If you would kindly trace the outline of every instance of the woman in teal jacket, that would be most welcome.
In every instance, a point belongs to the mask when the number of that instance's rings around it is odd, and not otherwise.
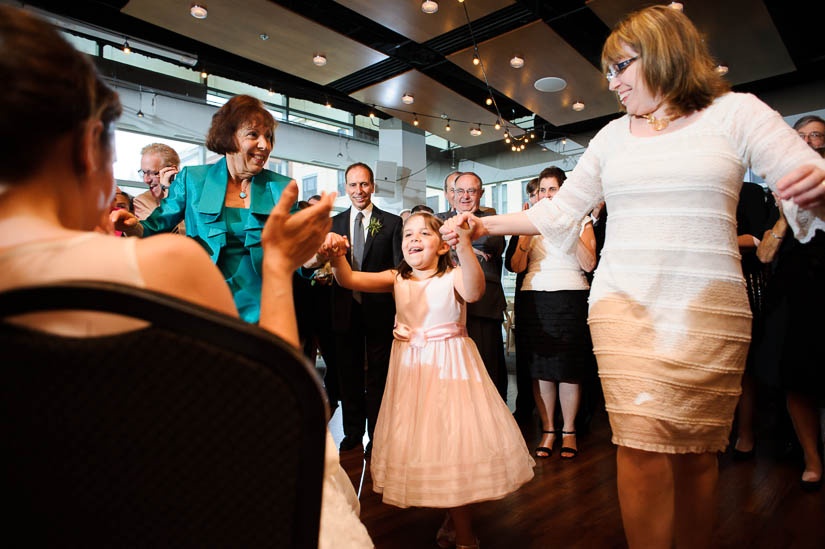
[[[207,149],[225,156],[216,164],[182,168],[172,183],[168,195],[147,220],[139,221],[126,213],[118,213],[115,226],[132,236],[146,236],[171,231],[181,220],[186,219],[186,235],[200,242],[223,274],[232,291],[240,317],[250,323],[258,322],[260,313],[262,248],[261,233],[268,216],[290,179],[264,168],[274,143],[275,120],[259,100],[250,96],[242,95],[232,98],[215,113],[206,140]]]

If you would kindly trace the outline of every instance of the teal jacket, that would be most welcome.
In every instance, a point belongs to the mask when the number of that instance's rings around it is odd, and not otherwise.
[[[170,187],[168,195],[147,219],[142,222],[145,236],[171,231],[182,219],[186,220],[186,235],[195,239],[205,248],[216,265],[220,265],[221,251],[226,244],[227,227],[223,215],[228,176],[226,159],[222,158],[217,164],[188,167],[183,168],[178,174]],[[279,199],[282,191],[290,181],[288,177],[266,170],[252,178],[250,213],[246,227],[244,245],[251,257],[254,271],[260,278],[263,255],[261,244],[261,232],[270,212]],[[257,317],[243,319],[249,321],[257,321]]]

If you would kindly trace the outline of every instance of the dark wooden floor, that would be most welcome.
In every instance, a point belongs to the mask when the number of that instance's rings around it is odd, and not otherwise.
[[[619,512],[615,481],[615,448],[610,442],[610,430],[606,415],[602,410],[593,420],[591,432],[579,438],[580,454],[575,460],[563,461],[558,456],[558,447],[551,458],[537,460],[535,478],[517,492],[502,500],[475,505],[474,528],[485,549],[543,548],[548,547],[583,548],[626,548]],[[734,462],[729,454],[720,456],[720,479],[714,547],[797,548],[825,548],[825,488],[816,493],[803,493],[798,482],[802,467],[798,459],[778,458],[767,443],[757,447],[757,458],[748,462]],[[382,503],[372,489],[369,465],[358,450],[342,453],[341,461],[357,490],[364,471],[361,495],[361,517],[377,547],[398,549],[435,547],[434,537],[443,517],[443,511],[428,509],[400,509]],[[532,450],[538,441],[538,427],[533,425],[525,429],[525,438]]]

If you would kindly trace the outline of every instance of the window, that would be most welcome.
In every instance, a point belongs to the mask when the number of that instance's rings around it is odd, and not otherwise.
[[[314,195],[317,194],[317,175],[308,175],[310,176],[303,177],[302,181],[303,191],[303,199],[305,200]]]
[[[338,170],[337,186],[337,190],[338,196],[344,196],[346,193],[346,183],[345,170]]]
[[[499,201],[500,185],[492,185],[492,203],[489,205],[493,208],[497,210],[497,212],[501,212],[499,205]]]
[[[440,212],[439,199],[439,195],[429,195],[426,199],[427,206],[431,208],[434,212],[438,213]]]
[[[529,196],[527,192],[527,186],[529,182],[529,180],[523,180],[521,183],[522,192],[521,197],[522,195],[522,204],[528,202],[529,200]]]
[[[499,193],[500,203],[497,208],[497,212],[503,214],[508,212],[508,187],[506,183],[503,183],[496,186],[500,188]]]

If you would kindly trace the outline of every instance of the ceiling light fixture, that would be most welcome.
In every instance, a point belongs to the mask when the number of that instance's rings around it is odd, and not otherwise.
[[[521,55],[515,54],[510,60],[510,64],[512,68],[518,69],[523,67],[525,62],[523,57]]]
[[[509,136],[505,138],[505,143],[507,143],[507,144],[511,143],[511,139]]]
[[[470,134],[475,137],[481,136],[482,132],[480,126],[475,126],[477,127],[472,127],[470,130]]]
[[[445,127],[445,131],[449,132],[450,130],[451,132],[451,128],[449,118]]]
[[[139,118],[143,118],[144,116],[144,114],[140,108],[135,115]]]
[[[408,93],[404,93],[401,98],[402,102],[407,105],[415,103],[414,102],[414,97],[412,94]]]
[[[477,65],[476,66],[480,64],[480,59],[478,55],[477,51],[476,51],[473,56],[473,60],[472,61],[473,65]]]
[[[515,152],[517,149],[515,145],[511,146],[511,151]]]
[[[716,73],[722,76],[728,73],[729,69],[729,67],[725,64],[719,64],[714,69]]]
[[[498,118],[494,126],[495,130],[500,130],[501,128],[500,120]]]
[[[424,13],[429,14],[435,14],[438,10],[438,3],[433,0],[424,0],[421,5],[421,9]]]
[[[131,49],[129,45],[128,40],[125,40],[122,48],[122,52],[127,55],[131,53]]]
[[[535,139],[535,135],[532,131],[530,134],[530,139]]]
[[[262,41],[266,41],[270,38],[268,34],[265,33],[261,33],[259,36]]]
[[[583,102],[577,100],[577,101],[573,103],[572,108],[574,111],[579,112],[583,110],[584,110],[585,106]]]
[[[417,117],[414,112],[414,116],[413,125],[417,127],[419,125],[419,121]]]
[[[202,5],[198,4],[193,4],[190,8],[190,15],[197,19],[204,19],[208,16],[208,11],[206,7]]]
[[[268,95],[271,96],[273,96],[275,94],[274,90],[270,87],[268,91]]]
[[[331,103],[327,100],[325,104],[325,105],[327,109],[331,109],[332,107]]]
[[[374,119],[375,117],[374,111],[373,113],[372,110],[369,114],[369,118]]]
[[[327,59],[325,55],[321,54],[315,54],[312,59],[313,63],[317,66],[320,67],[325,66],[327,63]]]
[[[488,97],[485,102],[488,106],[492,105],[493,101],[494,100],[490,97]]]
[[[203,80],[207,79],[208,75],[209,74],[205,71],[202,71],[200,75]]]

